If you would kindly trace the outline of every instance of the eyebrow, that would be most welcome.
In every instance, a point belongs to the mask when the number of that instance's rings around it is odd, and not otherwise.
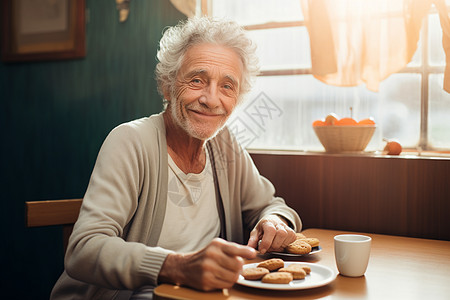
[[[207,74],[208,73],[207,70],[201,69],[196,69],[198,70],[193,70],[189,72],[184,76],[189,78],[192,77],[193,77],[197,75]]]

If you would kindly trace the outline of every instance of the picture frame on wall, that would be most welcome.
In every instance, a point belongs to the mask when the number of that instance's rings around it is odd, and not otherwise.
[[[7,62],[35,61],[54,60],[61,60],[81,58],[86,55],[85,42],[85,0],[1,0],[2,18],[2,61]]]

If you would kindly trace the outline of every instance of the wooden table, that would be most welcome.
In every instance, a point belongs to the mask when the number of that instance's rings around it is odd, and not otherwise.
[[[263,290],[246,287],[235,284],[232,289],[212,292],[203,292],[184,287],[167,284],[162,284],[154,290],[154,300],[173,299],[187,299],[206,300],[225,299],[229,300],[256,299],[408,299],[434,300],[439,299],[450,299],[450,241],[419,239],[385,235],[361,233],[372,237],[372,244],[371,255],[365,277],[353,278],[338,275],[335,281],[325,286],[307,290],[287,291],[279,291]],[[300,261],[322,264],[338,272],[334,257],[334,243],[333,239],[335,235],[349,232],[331,230],[315,229],[308,229],[303,232],[306,236],[320,238],[322,251],[304,258]],[[256,262],[268,258],[267,256],[260,256],[256,259],[247,262],[249,263]]]

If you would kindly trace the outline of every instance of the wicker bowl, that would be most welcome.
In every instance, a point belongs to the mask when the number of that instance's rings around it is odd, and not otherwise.
[[[376,128],[376,125],[340,126],[333,126],[313,126],[315,133],[326,151],[331,153],[354,152],[359,152],[364,151],[371,139]]]

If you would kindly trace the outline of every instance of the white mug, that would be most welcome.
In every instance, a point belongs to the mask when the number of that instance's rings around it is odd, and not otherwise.
[[[370,254],[371,242],[371,237],[363,235],[351,234],[342,234],[334,237],[335,257],[338,270],[341,275],[352,277],[358,277],[364,275],[367,268]]]

